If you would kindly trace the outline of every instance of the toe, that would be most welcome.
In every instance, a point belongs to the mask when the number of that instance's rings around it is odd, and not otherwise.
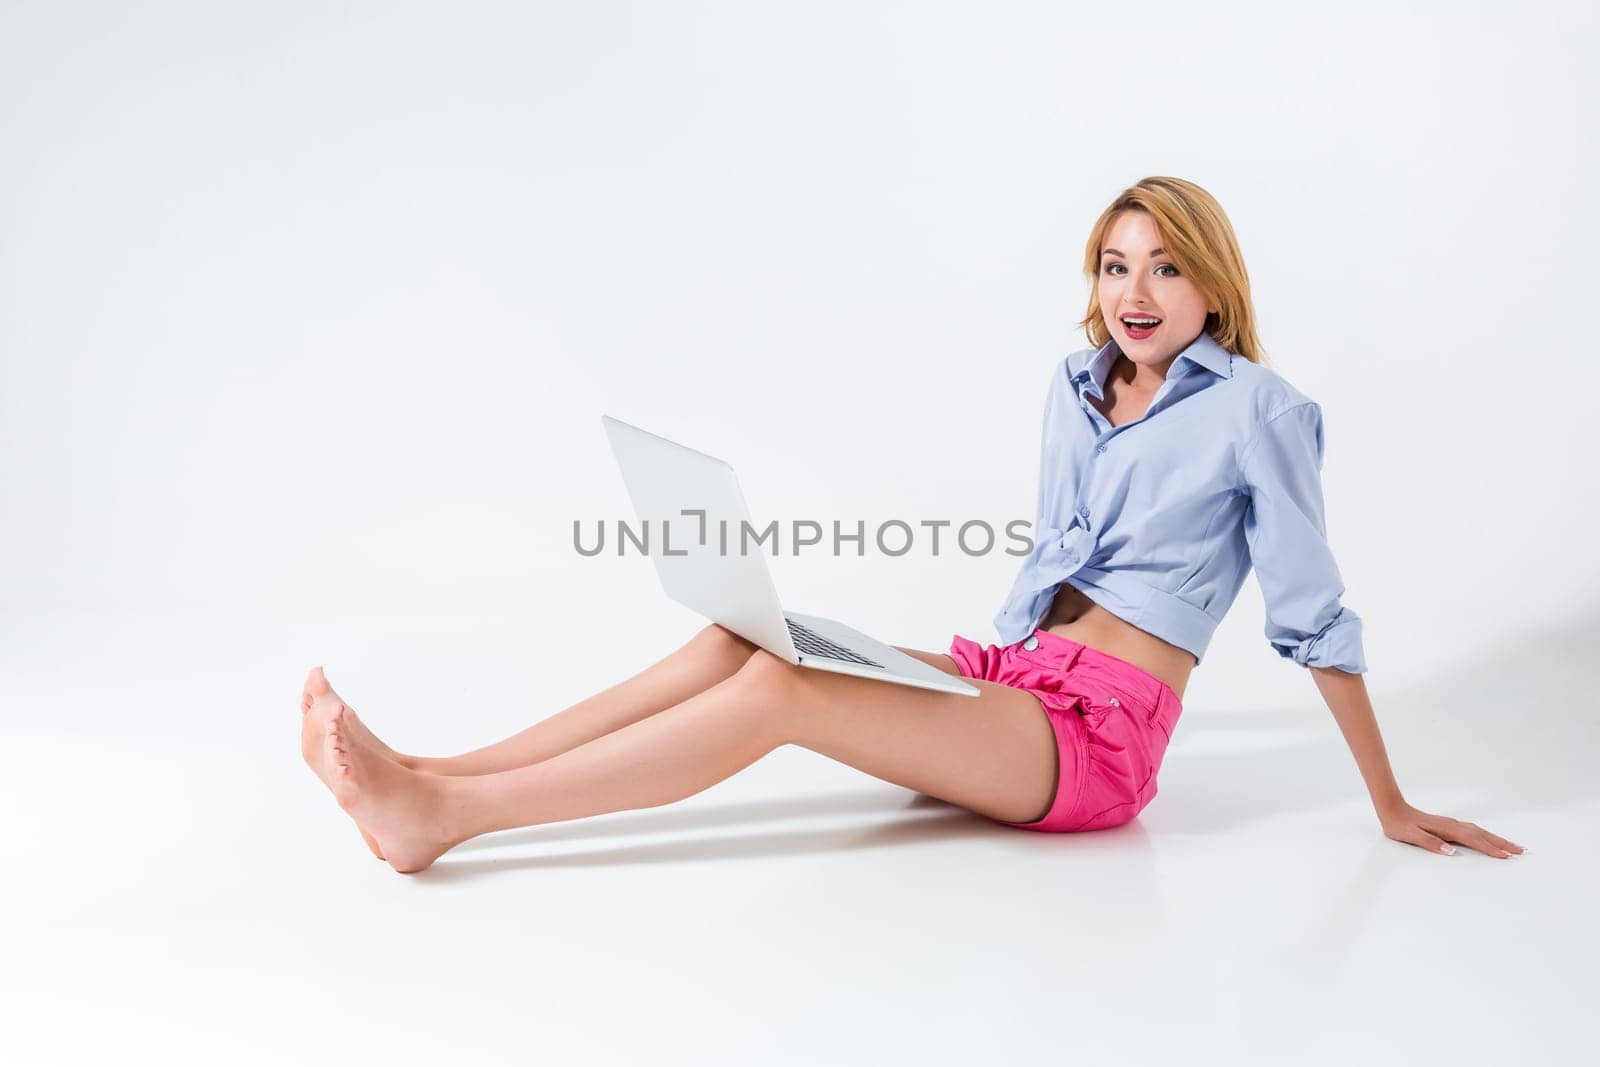
[[[349,759],[344,737],[337,718],[329,720],[325,730],[325,750],[329,757],[329,764],[335,766],[347,771]]]
[[[333,722],[335,713],[340,705],[337,700],[327,695],[315,697],[307,713],[312,716],[313,720],[325,727]]]
[[[325,755],[330,775],[330,785],[340,806],[348,811],[352,811],[357,801],[358,785],[354,779],[351,758],[335,745],[336,734],[331,728],[325,737]]]

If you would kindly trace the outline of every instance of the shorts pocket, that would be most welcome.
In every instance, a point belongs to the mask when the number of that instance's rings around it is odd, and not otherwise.
[[[1141,702],[1131,705],[1119,694],[1099,692],[1080,696],[1086,749],[1084,788],[1070,830],[1092,830],[1118,825],[1135,817],[1153,794],[1153,781],[1156,765],[1152,757],[1149,732],[1152,728]]]

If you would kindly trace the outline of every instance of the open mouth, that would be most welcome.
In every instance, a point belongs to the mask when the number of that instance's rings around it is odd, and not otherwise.
[[[1162,322],[1159,318],[1147,316],[1124,316],[1121,320],[1128,335],[1134,339],[1143,339],[1153,334]]]

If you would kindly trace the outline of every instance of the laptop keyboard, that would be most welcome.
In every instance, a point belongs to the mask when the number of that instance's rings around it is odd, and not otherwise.
[[[786,617],[790,633],[797,650],[803,653],[837,659],[882,668],[881,664],[859,655],[833,642],[812,630]]]

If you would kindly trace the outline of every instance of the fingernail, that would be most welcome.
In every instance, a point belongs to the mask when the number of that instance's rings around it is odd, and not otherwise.
[[[1446,844],[1441,846],[1440,851],[1445,854],[1454,854],[1455,850],[1452,846]]]

